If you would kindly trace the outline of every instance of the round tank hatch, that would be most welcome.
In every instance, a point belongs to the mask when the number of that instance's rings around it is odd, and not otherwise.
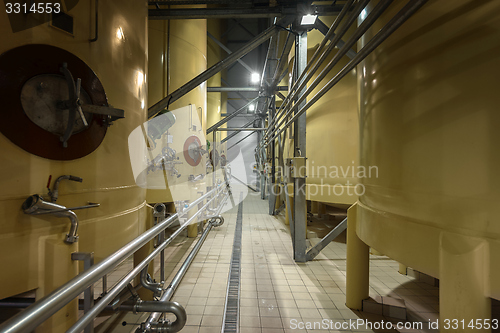
[[[59,75],[47,74],[36,76],[28,80],[23,86],[21,92],[21,103],[24,111],[30,120],[43,129],[49,132],[60,136],[64,135],[69,119],[69,109],[60,110],[57,106],[58,102],[68,99],[69,94],[68,90],[68,86],[65,78]],[[76,117],[74,121],[74,126],[72,134],[81,132],[87,128],[81,117]],[[80,100],[85,104],[93,104],[88,94],[82,89],[80,92]],[[84,112],[84,116],[87,123],[92,121],[92,114]]]
[[[200,139],[196,136],[193,135],[188,138],[185,142],[183,147],[183,151],[184,157],[189,165],[193,166],[197,166],[200,162],[202,158],[201,149],[202,147]]]
[[[42,157],[55,160],[71,160],[83,157],[94,151],[102,142],[106,133],[108,124],[108,116],[80,111],[76,112],[80,105],[108,106],[103,86],[93,71],[80,59],[68,51],[49,45],[31,44],[12,49],[0,55],[0,92],[2,101],[0,131],[4,135],[12,142],[29,153]],[[63,145],[62,138],[67,134]]]

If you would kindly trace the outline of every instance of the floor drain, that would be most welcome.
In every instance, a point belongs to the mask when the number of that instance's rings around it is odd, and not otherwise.
[[[238,208],[235,231],[231,261],[226,298],[224,318],[222,329],[222,333],[228,333],[239,332],[239,314],[240,292],[241,257],[242,229],[242,220],[243,208],[242,195],[240,195],[240,201]]]

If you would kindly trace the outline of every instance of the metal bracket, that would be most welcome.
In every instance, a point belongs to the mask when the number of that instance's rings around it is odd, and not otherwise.
[[[84,271],[90,269],[94,264],[94,252],[75,252],[70,254],[73,261],[83,261],[84,265]],[[92,283],[84,292],[84,313],[89,312],[94,305],[94,286]],[[93,323],[91,323],[84,328],[84,333],[94,333],[94,327]]]
[[[341,222],[332,230],[318,243],[306,253],[306,257],[308,261],[312,260],[319,254],[321,250],[327,246],[331,241],[340,235],[343,231],[347,229],[347,218],[346,218]]]
[[[298,178],[306,178],[306,158],[304,157],[294,157],[292,158],[287,158],[285,161],[285,178],[289,180],[288,181],[289,183],[293,183],[293,179]]]

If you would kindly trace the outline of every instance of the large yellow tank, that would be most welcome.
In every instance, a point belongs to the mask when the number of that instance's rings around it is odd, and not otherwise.
[[[207,27],[206,20],[178,20],[158,21],[152,20],[149,25],[149,60],[148,71],[150,79],[148,88],[149,98],[149,106],[154,104],[205,70],[207,65]],[[206,131],[207,109],[207,102],[206,83],[203,83],[169,106],[169,110],[173,110],[190,105],[194,105],[202,126],[201,136]],[[147,189],[147,201],[151,203],[174,201],[169,190]],[[179,178],[179,182],[187,182],[189,175],[186,173]],[[182,157],[182,149],[177,149],[181,162],[185,163]],[[200,172],[205,172],[205,166],[199,166]]]
[[[136,186],[130,165],[126,138],[131,131],[145,120],[147,95],[145,74],[147,59],[146,43],[147,7],[145,2],[100,1],[99,6],[99,34],[96,42],[88,41],[94,37],[95,14],[93,1],[81,1],[73,8],[67,8],[69,16],[73,18],[72,33],[53,27],[52,22],[22,27],[30,21],[23,21],[20,14],[7,15],[4,10],[0,13],[1,55],[23,45],[40,44],[53,46],[67,51],[87,65],[100,81],[110,104],[125,111],[125,118],[117,120],[108,129],[101,144],[86,155],[76,159],[58,160],[40,157],[28,152],[12,142],[5,135],[0,135],[0,170],[1,175],[0,198],[0,265],[5,268],[0,275],[0,299],[36,289],[37,297],[41,297],[77,273],[77,263],[71,261],[70,253],[75,251],[94,252],[96,262],[115,251],[144,230],[147,211],[145,204],[145,190]],[[20,207],[31,194],[39,194],[49,201],[46,186],[50,174],[53,182],[60,175],[74,175],[83,179],[82,183],[65,180],[61,183],[57,203],[69,207],[80,206],[92,202],[100,203],[100,207],[75,211],[79,219],[78,242],[70,245],[63,242],[69,229],[69,219],[46,215],[33,216],[24,214]],[[60,319],[66,317],[73,318],[77,311],[69,311],[60,318],[46,321],[49,332],[67,327],[68,322]],[[62,149],[55,135],[55,143],[49,140],[45,144],[48,153]],[[19,96],[7,95],[3,89],[1,93],[2,103],[17,102]],[[19,68],[26,66],[41,55],[33,51]],[[66,150],[71,153],[75,151],[75,143],[70,137]],[[37,136],[29,134],[25,138],[34,141],[41,140]],[[68,65],[69,71],[77,72],[77,68]],[[86,78],[82,76],[82,88],[86,86]],[[4,124],[10,120],[2,115]],[[43,67],[43,61],[34,66]]]
[[[339,204],[352,204],[358,199],[355,193],[357,181],[358,153],[358,139],[357,81],[355,71],[349,74],[317,102],[307,111],[306,130],[306,154],[307,160],[306,199],[319,202]],[[307,33],[308,57],[310,60],[325,35],[314,29]],[[306,99],[311,99],[350,59],[345,55]],[[323,63],[309,82],[313,81],[332,59],[337,50],[335,48]],[[285,151],[286,156],[293,157],[293,139],[288,141]],[[335,17],[322,17],[323,21],[330,26]],[[291,70],[294,57],[294,50],[292,49],[289,69]],[[294,192],[289,185],[290,194]]]
[[[378,168],[378,176],[360,179],[366,190],[359,200],[357,233],[364,242],[400,262],[440,279],[440,318],[479,319],[489,317],[489,297],[500,299],[500,270],[498,265],[500,250],[500,224],[496,221],[500,216],[499,200],[500,196],[500,154],[497,146],[500,141],[498,79],[500,72],[500,3],[496,1],[469,1],[430,1],[365,60],[358,68],[360,86],[361,154],[361,166]],[[396,2],[361,42],[358,49],[402,7],[403,2]]]
[[[213,125],[222,119],[221,113],[222,114],[227,112],[227,93],[223,92],[212,92],[207,94],[207,128]],[[210,37],[207,41],[207,67],[211,67],[227,56],[227,55]],[[207,21],[207,31],[219,40],[221,39],[223,22],[220,20],[212,19]],[[214,75],[209,79],[207,80],[208,86],[216,86],[214,87],[222,86],[221,78],[224,76],[222,71]],[[226,137],[227,132],[220,132],[219,136],[221,140]],[[208,140],[213,141],[213,136],[209,134]],[[227,127],[227,123],[221,126],[222,127]]]

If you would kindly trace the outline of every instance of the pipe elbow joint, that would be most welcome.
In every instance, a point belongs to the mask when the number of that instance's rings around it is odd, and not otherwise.
[[[154,322],[144,327],[145,325],[141,325],[142,327],[138,330],[142,330],[142,332],[169,333],[174,333],[178,332],[185,326],[187,319],[187,315],[185,310],[183,306],[176,302],[168,301],[140,301],[134,307],[135,312],[153,312],[172,313],[176,316],[176,320],[172,322],[164,321]]]
[[[218,227],[224,224],[224,218],[220,215],[218,215],[210,220],[210,222],[214,227]]]

